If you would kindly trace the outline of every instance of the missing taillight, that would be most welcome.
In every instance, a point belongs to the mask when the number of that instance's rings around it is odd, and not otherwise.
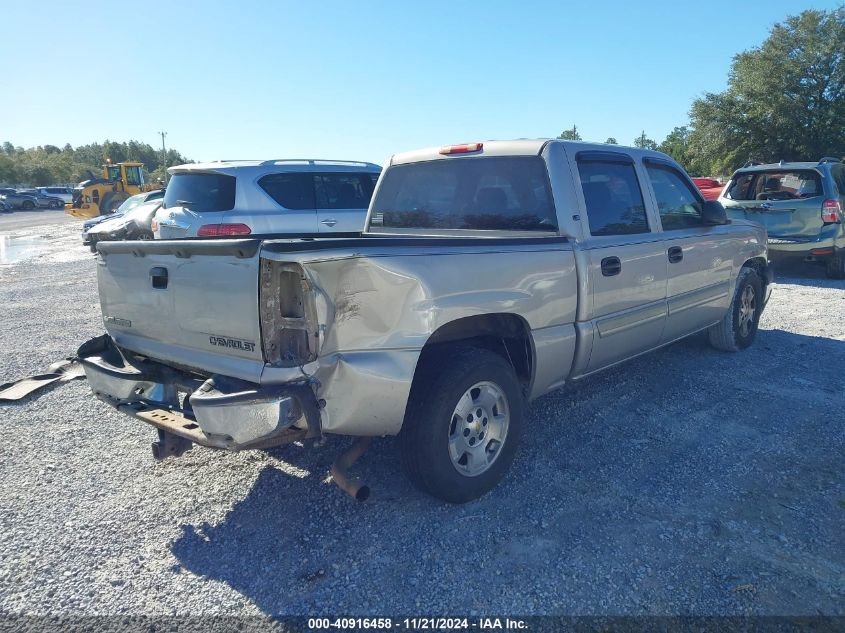
[[[300,365],[316,359],[319,341],[314,290],[301,266],[297,264],[261,260],[260,291],[259,293],[262,345],[266,362],[275,365],[288,367]]]

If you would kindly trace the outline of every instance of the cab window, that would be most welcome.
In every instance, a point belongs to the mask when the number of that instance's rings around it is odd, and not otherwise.
[[[613,162],[601,160],[578,160],[578,169],[587,212],[591,236],[621,235],[645,233],[650,232],[641,190],[633,163],[629,162]]]
[[[702,204],[687,184],[677,171],[667,166],[646,163],[646,169],[653,188],[662,225],[664,230],[675,230],[701,226]]]

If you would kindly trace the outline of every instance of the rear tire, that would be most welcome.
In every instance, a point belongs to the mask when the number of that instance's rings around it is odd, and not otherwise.
[[[31,200],[24,200],[21,205],[21,209],[29,211],[33,209],[34,209],[35,205]]]
[[[450,503],[462,503],[478,498],[495,487],[504,476],[513,461],[521,433],[524,403],[521,386],[511,365],[499,355],[486,349],[458,345],[435,353],[423,359],[415,377],[401,432],[398,438],[403,466],[410,480],[418,489]]]
[[[826,261],[826,277],[833,279],[845,279],[845,254],[839,249],[834,249],[834,254]]]
[[[754,340],[763,306],[763,285],[758,274],[752,267],[742,267],[739,273],[733,298],[729,308],[723,319],[718,324],[711,327],[708,331],[710,343],[715,348],[726,351],[737,352],[750,346]]]
[[[50,201],[49,208],[54,209],[59,209],[62,205],[57,201]]]
[[[99,206],[100,215],[104,215],[113,213],[129,196],[123,193],[117,192],[111,192],[105,195],[104,195]]]

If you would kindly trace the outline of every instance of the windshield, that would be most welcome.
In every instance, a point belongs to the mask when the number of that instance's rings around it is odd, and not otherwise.
[[[749,172],[737,174],[732,180],[724,195],[728,199],[740,201],[748,201],[787,200],[820,196],[823,192],[819,172],[809,170],[778,170]]]
[[[116,209],[115,214],[122,214],[126,213],[144,202],[146,194],[141,194],[132,196],[126,200]]]
[[[374,200],[370,223],[371,229],[388,228],[531,231],[556,231],[557,224],[544,162],[539,156],[521,157],[481,157],[428,161],[390,167],[385,175]]]
[[[180,207],[188,207],[193,210],[210,212],[231,210],[234,206],[235,194],[235,178],[224,174],[210,173],[178,173],[173,175],[166,189],[164,199],[163,208]]]

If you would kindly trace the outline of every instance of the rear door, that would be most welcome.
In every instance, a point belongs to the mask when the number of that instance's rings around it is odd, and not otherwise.
[[[248,204],[243,208],[236,208],[225,214],[224,222],[228,224],[242,224],[249,226],[253,235],[283,233],[317,233],[313,174],[306,172],[282,171],[263,175],[255,182],[248,185],[251,189],[257,189],[258,196],[247,196]]]
[[[657,159],[645,158],[644,164],[663,230],[665,252],[668,264],[668,278],[667,293],[668,315],[661,343],[666,343],[713,324],[721,318],[730,300],[730,279],[734,255],[741,246],[733,243],[734,238],[722,226],[705,226],[701,219],[703,202],[686,177],[671,163]]]
[[[770,238],[816,238],[823,227],[821,212],[824,199],[823,181],[820,173],[813,169],[783,169],[741,173],[734,176],[724,193],[725,205],[729,217],[761,223],[766,227]]]
[[[318,230],[322,232],[363,232],[367,210],[378,174],[345,172],[326,172],[314,174],[317,210]]]
[[[232,240],[163,243],[159,242],[112,242],[101,244],[98,262],[98,284],[104,326],[120,345],[153,358],[258,382],[263,365],[258,307],[259,240]]]
[[[660,343],[666,318],[667,261],[661,235],[647,212],[639,172],[631,157],[621,152],[578,152],[576,156],[584,207],[589,221],[590,237],[583,241],[589,262],[588,274],[592,291],[592,320],[596,329],[587,371],[592,372],[655,347]]]

